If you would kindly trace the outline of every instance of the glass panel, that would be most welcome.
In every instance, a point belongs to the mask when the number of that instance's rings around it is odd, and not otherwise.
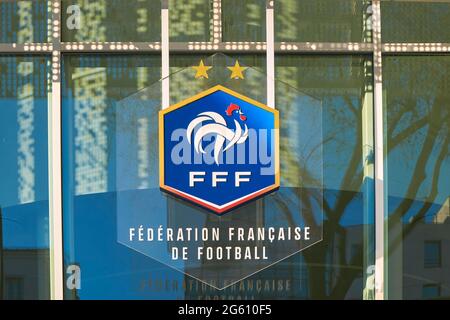
[[[372,77],[371,57],[331,56],[276,56],[276,75],[278,79],[284,79],[290,85],[320,100],[322,104],[323,142],[323,163],[324,193],[323,197],[324,217],[323,239],[320,243],[289,259],[285,262],[297,263],[303,274],[305,283],[302,289],[302,297],[312,299],[374,299],[374,277],[373,273],[374,251],[373,233],[374,229],[373,180]],[[281,105],[300,107],[303,101],[294,101],[286,87],[277,85],[276,91],[277,105],[284,100],[291,101]],[[295,109],[280,109],[280,123],[287,122],[296,115]]]
[[[386,114],[385,133],[387,164],[387,197],[388,218],[387,241],[388,267],[387,280],[388,298],[393,299],[422,299],[422,286],[442,282],[442,296],[450,298],[449,283],[450,267],[448,263],[450,232],[449,216],[450,188],[450,158],[449,154],[450,138],[450,56],[403,56],[401,57],[385,57],[383,63],[384,109]],[[429,262],[439,262],[437,258],[442,259],[442,265],[437,264],[432,268],[427,267]],[[440,251],[443,257],[438,257]]]
[[[47,20],[49,16],[47,8],[48,0],[20,0],[16,1],[6,0],[0,0],[0,43],[22,43],[43,42],[47,42]]]
[[[424,285],[422,289],[422,295],[423,299],[432,299],[439,298],[441,294],[440,291],[440,286],[435,284],[430,284],[428,285]]]
[[[300,42],[371,42],[372,36],[371,29],[371,1],[367,0],[279,0],[275,2],[275,41]]]
[[[105,42],[126,41],[145,42],[160,41],[161,25],[161,1],[149,0],[99,0],[95,1],[83,0],[62,0],[62,41],[68,42],[83,41],[101,41]]]
[[[95,56],[65,56],[63,72],[63,170],[64,192],[64,251],[65,266],[71,270],[81,269],[81,283],[78,287],[76,279],[66,290],[66,297],[89,299],[127,298],[142,299],[180,298],[201,299],[231,298],[238,299],[267,298],[296,298],[309,297],[306,277],[298,256],[258,273],[223,290],[218,290],[180,272],[161,264],[169,249],[169,243],[163,242],[159,250],[147,251],[154,244],[127,244],[129,222],[142,221],[144,226],[177,226],[185,222],[190,226],[202,223],[207,227],[214,224],[216,216],[186,202],[162,193],[159,187],[158,160],[158,114],[161,107],[161,82],[151,82],[159,76],[160,57],[125,56],[121,57]],[[322,225],[321,191],[322,161],[304,165],[312,168],[309,178],[300,181],[294,177],[302,171],[293,163],[290,173],[283,175],[280,190],[270,196],[253,201],[222,217],[225,225],[236,220],[245,224],[256,217],[259,226],[277,226],[295,223],[305,215],[312,220],[307,223]],[[249,96],[265,102],[265,75],[259,70],[247,67],[242,78],[231,76],[233,71],[226,68],[239,60],[241,67],[246,60],[264,66],[264,57],[246,56],[227,57],[222,55],[207,57],[176,56],[177,65],[188,65],[183,69],[178,69],[169,77],[171,104],[192,95],[218,81],[235,90],[241,86]],[[303,154],[304,144],[295,139],[310,132],[300,126],[292,131],[285,127],[284,141],[292,146],[292,155]],[[201,260],[195,264],[201,270],[206,270],[204,277],[218,269],[225,273],[232,266],[222,262],[209,270],[210,262]],[[315,106],[321,111],[321,106],[314,103],[315,99],[299,94],[296,99],[303,101],[298,110],[305,110],[307,102],[311,113],[316,114]],[[199,63],[199,57],[208,67],[209,77],[195,78],[196,70],[190,67]],[[261,262],[245,261],[236,281],[249,267],[258,268]],[[139,70],[147,74],[145,88],[137,84]],[[305,117],[294,118],[291,122],[307,123],[303,118],[312,119],[310,114],[301,114]],[[321,147],[314,144],[305,148],[314,155]],[[321,126],[315,122],[319,129],[319,139],[302,139],[306,142],[321,141]],[[320,242],[321,233],[315,228],[313,241]],[[278,246],[273,254],[284,253],[287,248]],[[187,261],[177,261],[182,263],[180,270],[188,269]],[[292,253],[298,251],[300,243],[296,243]],[[301,202],[308,198],[309,208]],[[319,124],[323,119],[315,117]],[[282,162],[288,161],[285,154]],[[126,228],[126,239],[122,238]],[[310,200],[309,195],[318,197]]]
[[[382,41],[386,43],[391,42],[409,43],[420,42],[450,42],[450,1],[423,1],[423,4],[419,1],[381,1],[381,11],[382,21],[381,25],[382,31]]]
[[[50,286],[49,277],[49,214],[48,197],[47,94],[48,60],[43,57],[26,57],[0,56],[0,214],[0,299],[48,299]]]
[[[119,102],[131,94],[143,89],[161,77],[160,56],[97,56],[64,56],[62,80],[63,136],[64,256],[65,267],[78,266],[82,271],[82,290],[76,291],[77,287],[67,287],[66,298],[127,298],[140,291],[140,280],[143,275],[159,273],[160,265],[156,262],[119,244],[116,239],[116,196],[118,167],[117,162],[120,157],[120,150],[116,148],[116,139],[122,138],[115,135],[120,117],[128,115],[120,107]],[[145,188],[152,181],[148,170],[154,166],[152,154],[148,153],[151,137],[146,136],[145,132],[152,129],[157,122],[156,113],[144,114],[134,122],[128,123],[129,127],[119,129],[129,132],[129,143],[139,146],[141,151],[136,156],[139,166],[130,168],[126,171],[130,178],[130,184],[137,188]],[[157,112],[160,107],[160,88],[157,100],[146,100],[150,111]]]
[[[222,18],[223,42],[252,41],[260,42],[265,41],[266,35],[266,0],[228,0],[222,2]]]
[[[212,0],[191,0],[187,2],[182,0],[169,0],[169,15],[170,41],[180,42],[199,41],[210,41],[210,25]]]
[[[424,246],[424,264],[425,268],[431,268],[440,267],[441,265],[441,245],[440,241],[425,241]]]

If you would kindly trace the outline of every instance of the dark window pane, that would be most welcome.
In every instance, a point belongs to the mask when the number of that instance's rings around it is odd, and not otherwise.
[[[24,298],[24,279],[20,277],[7,277],[5,281],[6,293],[6,294],[4,298],[8,300],[23,300]]]
[[[212,0],[193,0],[189,1],[177,0],[169,0],[169,15],[170,41],[182,42],[197,41],[210,41],[210,25]]]
[[[441,267],[441,245],[440,241],[425,241],[424,246],[424,266],[427,268]]]
[[[371,1],[365,0],[279,0],[275,2],[275,41],[310,42],[371,42]]]
[[[388,218],[387,222],[388,286],[389,299],[420,299],[422,295],[423,281],[435,283],[443,281],[448,282],[450,273],[448,259],[450,232],[449,216],[450,172],[450,159],[449,155],[450,139],[450,109],[448,105],[450,98],[450,56],[403,56],[399,57],[384,57],[383,65],[384,110],[386,115],[385,132],[387,164]],[[427,270],[428,264],[439,264],[442,258],[442,268]],[[447,286],[442,286],[442,295],[450,296]],[[440,250],[437,243],[427,241],[440,241]]]
[[[227,0],[222,2],[222,23],[223,41],[227,42],[240,41],[265,41],[266,35],[266,0]]]
[[[0,273],[5,281],[0,298],[23,299],[48,299],[50,286],[49,277],[49,237],[48,174],[47,95],[48,59],[43,57],[26,57],[0,56],[0,214]]]
[[[101,41],[105,42],[124,41],[147,42],[160,41],[161,25],[161,1],[147,0],[100,0],[96,1],[78,0],[62,0],[62,40],[66,42],[83,41]]]
[[[422,289],[422,298],[425,299],[432,299],[440,297],[440,286],[436,284],[430,284],[428,285],[424,285]]]
[[[391,42],[409,43],[420,42],[450,42],[450,3],[441,1],[432,2],[428,1],[422,3],[418,1],[381,1],[382,29],[382,41],[386,43]]]
[[[20,0],[16,1],[6,0],[0,0],[0,43],[22,43],[43,42],[47,42],[47,20],[49,16],[47,8],[48,0]]]

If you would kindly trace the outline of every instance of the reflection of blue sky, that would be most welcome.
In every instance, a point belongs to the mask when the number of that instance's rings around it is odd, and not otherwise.
[[[40,201],[30,204],[25,204],[3,208],[3,236],[5,248],[12,249],[40,249],[49,247],[48,218],[48,201]]]
[[[347,104],[341,96],[333,96],[322,99],[323,107],[323,138],[326,142],[323,147],[324,157],[324,183],[326,188],[331,189],[340,189],[343,178],[350,161],[353,152],[356,147],[356,129],[357,121],[359,121],[351,111]],[[349,96],[352,102],[356,107],[360,104],[356,96]],[[361,162],[355,169],[362,170]],[[347,186],[344,185],[344,191]]]
[[[299,93],[293,102],[293,107],[296,110],[290,114],[289,119],[285,119],[289,123],[284,127],[282,123],[281,128],[286,127],[287,133],[281,132],[281,137],[287,136],[289,138],[288,142],[292,153],[308,173],[311,176],[317,180],[317,185],[307,185],[303,182],[299,182],[298,186],[307,187],[321,187],[323,182],[323,142],[322,105],[321,101],[306,95]]]
[[[415,134],[415,140],[410,141],[406,141],[390,151],[388,158],[387,168],[388,176],[388,191],[390,195],[404,197],[411,182],[418,178],[413,176],[414,171],[420,152],[423,147],[424,139],[429,127],[424,127]],[[428,159],[425,169],[426,173],[426,177],[417,194],[417,199],[425,199],[431,191],[432,185],[431,186],[433,172],[435,168],[436,161],[440,151],[443,146],[443,138],[441,134],[441,138],[436,138],[436,143],[433,147],[432,151],[426,158]],[[441,167],[438,188],[438,192],[434,202],[442,205],[450,195],[450,157],[448,157],[444,160]],[[406,125],[411,125],[411,122],[407,122]]]
[[[74,198],[74,208],[76,216],[71,226],[76,244],[72,260],[68,261],[66,256],[66,263],[77,263],[81,266],[82,274],[82,288],[79,292],[80,297],[84,299],[100,298],[104,299],[151,298],[176,298],[178,293],[174,292],[164,293],[166,292],[140,291],[141,282],[150,279],[177,279],[181,281],[184,277],[182,273],[168,268],[152,259],[121,244],[117,241],[116,206],[116,193],[111,193],[82,196]]]
[[[74,198],[74,205],[78,216],[73,225],[77,245],[75,249],[75,261],[69,261],[77,263],[81,266],[82,282],[78,295],[83,299],[176,299],[185,297],[182,283],[185,279],[184,274],[168,267],[142,254],[128,248],[117,242],[116,207],[116,193],[111,193],[81,196]],[[289,262],[283,262],[256,275],[254,279],[271,279],[275,278],[288,279],[301,270],[300,265],[295,265],[295,272]],[[142,289],[142,284],[161,279],[178,282],[179,290],[157,290],[153,287]],[[289,259],[292,264],[302,259],[298,256]],[[297,285],[293,292],[306,289]],[[207,289],[212,294],[219,294],[217,290]],[[293,282],[297,279],[293,278]]]

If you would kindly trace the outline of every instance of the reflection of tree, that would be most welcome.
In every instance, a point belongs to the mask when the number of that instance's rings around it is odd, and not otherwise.
[[[338,186],[333,188],[338,191],[330,190],[325,190],[323,194],[307,188],[298,188],[296,193],[302,208],[301,212],[306,222],[311,225],[313,209],[311,203],[317,202],[323,210],[324,216],[324,237],[323,241],[315,245],[313,250],[306,250],[302,252],[308,270],[310,297],[315,298],[322,298],[328,296],[337,298],[344,297],[353,281],[360,275],[362,267],[354,267],[363,265],[363,247],[346,262],[346,228],[340,223],[346,210],[359,194],[363,184],[364,174],[362,161],[363,149],[363,127],[362,122],[363,102],[367,93],[364,76],[364,61],[359,60],[356,66],[340,63],[318,65],[321,70],[310,77],[323,77],[323,66],[327,73],[328,88],[323,85],[323,79],[304,79],[296,69],[290,69],[293,74],[287,78],[297,79],[294,85],[314,94],[324,100],[323,112],[328,114],[339,127],[327,132],[323,138],[321,147],[326,151],[328,144],[334,144],[338,151],[344,153],[340,157],[345,160],[338,163],[339,168],[345,164],[346,166]],[[305,181],[311,181],[311,176],[306,166],[296,157],[288,153],[293,149],[288,145],[281,149],[282,161],[289,160],[288,172],[293,167],[297,168],[302,186]],[[295,214],[289,207],[281,204],[285,199],[278,199],[279,205],[291,223],[294,219],[288,217]],[[337,255],[339,266],[332,266],[333,262],[329,260],[330,252]],[[324,168],[334,161],[334,156],[328,155],[325,160]],[[287,107],[285,118],[294,113],[295,109]],[[341,132],[351,132],[351,141]],[[333,279],[327,277],[331,272],[338,276]],[[333,252],[335,246],[342,249]],[[286,102],[287,106],[293,105],[293,102]],[[352,79],[354,73],[357,79]],[[329,169],[335,170],[339,169],[334,167]]]
[[[393,69],[388,75],[393,98],[388,100],[388,134],[400,127],[400,132],[387,139],[388,153],[394,151],[396,147],[403,147],[409,155],[405,162],[412,165],[412,173],[407,184],[401,201],[390,214],[388,222],[390,229],[405,222],[408,217],[408,222],[403,228],[389,243],[388,252],[396,250],[401,242],[414,228],[419,222],[423,222],[438,195],[447,190],[438,190],[441,181],[448,178],[442,171],[442,165],[449,159],[450,131],[449,133],[450,121],[449,105],[450,100],[447,71],[450,64],[442,57],[414,57],[401,60],[389,59],[387,65]],[[416,199],[422,199],[421,206],[414,215],[410,216]],[[429,59],[435,59],[431,65]]]
[[[415,165],[402,200],[390,216],[389,223],[401,223],[403,217],[408,216],[415,199],[420,197],[419,192],[426,184],[431,186],[421,207],[395,240],[390,243],[388,249],[390,253],[414,227],[418,221],[422,221],[439,193],[438,187],[440,179],[445,179],[441,173],[442,165],[448,158],[449,134],[448,129],[450,125],[449,108],[445,103],[449,101],[448,87],[443,78],[435,77],[436,73],[429,73],[427,63],[412,63],[405,66],[397,62],[397,64],[388,64],[385,87],[388,93],[387,108],[387,118],[385,138],[388,155],[406,146],[415,150],[405,161]],[[364,87],[364,79],[360,78],[355,86],[360,86],[359,94],[355,94],[354,90],[338,89],[337,95],[344,101],[338,106],[326,105],[335,111],[340,108],[343,119],[335,123],[339,126],[332,132],[332,136],[325,136],[323,146],[325,151],[328,143],[338,140],[342,132],[352,131],[353,137],[346,140],[346,146],[335,156],[346,159],[340,165],[344,164],[342,177],[337,191],[325,190],[323,197],[324,227],[324,238],[322,242],[315,245],[313,250],[306,250],[302,253],[308,270],[310,282],[310,297],[315,298],[341,298],[345,296],[353,282],[361,275],[365,251],[363,246],[358,246],[358,250],[346,262],[346,245],[350,239],[346,238],[346,228],[343,224],[342,219],[352,202],[357,201],[365,182],[363,156],[363,106],[365,95],[370,92]],[[339,252],[334,252],[339,258],[339,268],[332,270],[327,255],[336,248],[335,243],[340,241]],[[297,194],[303,205],[310,203],[316,195],[302,188]],[[277,199],[281,208],[292,224],[294,219],[288,217],[295,214],[288,206],[282,203],[284,199]],[[308,176],[303,165],[288,155],[290,164],[302,171],[300,177]],[[340,64],[336,71],[342,78],[349,72],[348,65]],[[326,273],[332,271],[337,276],[332,283],[326,277]],[[343,79],[337,79],[331,86],[333,90],[340,87]],[[302,86],[301,79],[297,79],[296,87],[308,88],[308,80]],[[436,69],[442,68],[442,64],[437,63]],[[430,161],[437,154],[434,164]],[[357,73],[357,67],[349,73]],[[417,139],[418,135],[423,135],[423,139]],[[289,152],[286,147],[282,152]],[[333,160],[328,157],[325,162]],[[423,77],[426,73],[430,78]]]

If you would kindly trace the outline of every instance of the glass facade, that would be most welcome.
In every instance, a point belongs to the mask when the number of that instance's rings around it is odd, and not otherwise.
[[[384,58],[384,106],[386,118],[385,129],[386,146],[388,227],[387,233],[389,297],[393,298],[406,299],[415,299],[422,291],[425,297],[448,297],[449,269],[448,260],[449,222],[450,160],[448,151],[450,134],[449,129],[450,121],[448,104],[449,98],[449,56],[405,56],[399,57],[389,56]],[[436,283],[440,289],[435,291]]]
[[[322,299],[362,299],[366,287],[365,283],[370,275],[370,267],[373,263],[374,252],[373,233],[374,229],[373,218],[373,180],[368,172],[373,164],[364,160],[367,153],[366,147],[372,143],[371,139],[364,141],[367,128],[363,114],[372,109],[373,85],[372,69],[369,56],[282,56],[276,56],[276,77],[287,80],[290,86],[298,88],[305,93],[319,99],[322,105],[322,125],[323,179],[324,237],[322,242],[312,247],[309,253],[307,249],[302,254],[308,277],[317,280],[309,283],[310,292],[303,298]],[[295,105],[291,110],[280,109],[282,122],[288,127],[297,126],[289,117],[296,117]],[[287,87],[279,85],[276,89],[277,105],[281,105],[280,100],[289,98]],[[290,175],[295,172],[289,166],[297,162],[296,166],[301,166],[301,159],[285,159],[286,167],[283,174]],[[293,100],[285,105],[292,106]]]
[[[266,21],[265,10],[266,0],[230,0],[222,3],[222,35],[223,41],[230,42],[240,42],[255,41],[260,42],[265,41],[266,35]]]
[[[359,0],[306,0],[302,1],[280,0],[275,2],[275,41],[296,42],[371,42],[371,1]]]
[[[155,41],[160,41],[161,26],[160,19],[160,15],[161,5],[159,1],[145,0],[109,0],[97,1],[75,0],[65,0],[60,2],[62,7],[61,14],[61,19],[65,22],[62,26],[61,40],[65,42],[127,42],[132,41],[136,42]]]
[[[0,3],[0,43],[20,43],[47,42],[48,38],[48,26],[47,22],[49,15],[48,0],[22,0],[16,1],[2,0]]]
[[[44,0],[0,1],[0,299],[450,299],[450,130],[450,1],[320,0]],[[240,266],[239,276],[222,290],[207,283],[213,271],[227,272],[233,265],[213,265],[206,260],[196,265],[174,266],[163,257],[169,246],[149,254],[143,248],[129,246],[120,241],[124,222],[145,212],[159,224],[170,226],[197,224],[213,226],[217,219],[197,207],[160,191],[160,150],[158,114],[160,110],[219,84],[278,110],[280,119],[279,138],[280,187],[276,192],[234,209],[223,217],[224,224],[240,223],[293,226],[302,218],[320,231],[313,243],[288,253],[289,247],[276,247],[277,262],[263,268],[249,264]]]
[[[450,3],[446,1],[382,1],[381,7],[383,18],[382,24],[383,42],[408,43],[450,42],[450,33],[448,26],[450,23]]]
[[[0,167],[0,256],[1,290],[0,297],[4,299],[50,299],[49,282],[50,278],[49,247],[48,139],[47,109],[48,95],[49,59],[43,56],[11,56],[1,55],[0,60],[0,145],[1,152]]]

